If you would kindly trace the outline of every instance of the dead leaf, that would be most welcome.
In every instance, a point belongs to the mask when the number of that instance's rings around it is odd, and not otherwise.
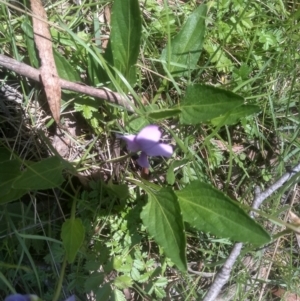
[[[292,223],[296,226],[300,226],[300,219],[296,214],[291,211],[289,213],[289,218]]]
[[[289,292],[281,288],[276,288],[272,290],[273,295],[277,296],[278,297],[283,298],[280,300],[289,301],[300,301],[300,297],[297,295]]]
[[[298,247],[300,247],[300,218],[295,214],[291,211],[289,213],[289,218],[292,224],[298,227],[298,232],[295,232],[296,237],[297,241]]]
[[[107,26],[107,30],[109,27],[109,26],[111,18],[111,7],[110,5],[106,5],[104,8],[104,22]],[[106,49],[109,41],[109,31],[105,31],[107,32],[105,33],[107,37],[102,40],[102,48],[105,49]],[[104,35],[103,35],[104,37],[106,36]]]
[[[108,5],[107,4],[104,8],[104,11],[105,23],[109,25],[110,24],[111,16],[111,7]]]
[[[53,137],[52,144],[61,157],[67,160],[70,160],[69,156],[72,149],[72,142],[71,135],[76,138],[76,128],[73,126],[68,122],[68,118],[67,117],[64,121],[64,131],[58,127],[56,128],[56,132],[54,136]]]
[[[30,0],[31,4],[32,14],[38,17],[33,17],[33,24],[34,38],[36,46],[38,50],[41,63],[40,72],[41,79],[43,84],[49,106],[54,119],[59,125],[60,121],[60,111],[61,93],[61,89],[58,75],[53,55],[52,46],[52,42],[49,27],[46,21],[47,17],[45,10],[40,0]]]
[[[217,146],[221,151],[229,151],[229,148],[226,143],[220,140],[214,139],[210,141]],[[244,147],[243,145],[235,144],[233,145],[232,146],[232,151],[236,154],[238,154],[244,151]]]

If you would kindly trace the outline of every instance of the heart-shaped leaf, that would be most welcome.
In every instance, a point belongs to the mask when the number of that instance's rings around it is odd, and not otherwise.
[[[73,81],[74,82],[78,81],[79,82],[81,80],[76,69],[75,68],[64,56],[54,49],[54,57],[57,70],[58,73],[60,77],[69,81]]]
[[[7,193],[11,188],[13,184],[13,183],[21,174],[21,169],[20,171],[21,165],[19,161],[20,160],[11,160],[0,163],[0,194],[3,195]]]
[[[231,125],[237,123],[240,119],[241,118],[257,113],[261,110],[259,106],[253,105],[243,105],[239,107],[238,107],[230,112],[226,118],[223,117],[225,117],[224,115],[219,117],[213,118],[210,122],[215,126]]]
[[[168,47],[164,49],[161,56],[161,60],[166,62],[164,64],[164,68],[167,69],[167,62],[169,59],[169,68],[166,73],[171,73],[174,77],[188,75],[188,71],[192,71],[196,68],[201,52],[203,44],[205,31],[205,21],[207,10],[207,6],[203,4],[196,8],[194,12],[190,15],[185,23],[179,32],[171,42],[170,57]]]
[[[163,249],[166,254],[177,266],[182,271],[186,271],[187,266],[185,253],[186,245],[186,241],[184,231],[184,227],[181,213],[177,198],[175,194],[171,188],[163,188],[158,191],[147,189],[148,195],[148,202],[141,212],[141,219],[149,232],[155,240]]]
[[[4,193],[1,190],[0,193],[0,204],[4,204],[12,201],[20,199],[23,195],[27,193],[27,190],[25,189],[15,189],[11,187],[9,190]]]
[[[13,182],[20,177],[22,173],[20,169],[21,168],[21,164],[19,160],[8,160],[1,163],[0,164],[0,204],[2,204],[15,200],[19,198],[26,193],[27,189],[14,189],[13,186]],[[6,157],[1,158],[4,160],[5,158]]]
[[[15,158],[14,154],[10,152],[10,151],[5,148],[1,147],[0,150],[0,163],[13,159],[15,159]]]
[[[27,168],[22,174],[19,178],[17,178],[13,184],[13,188],[18,189],[37,190],[42,189],[46,189],[60,186],[63,183],[64,179],[62,175],[63,166],[59,158],[54,156],[33,164],[27,166]]]
[[[63,243],[63,245],[65,249],[68,262],[71,263],[75,260],[76,255],[79,249],[83,242],[85,234],[85,229],[82,223],[81,219],[77,218],[73,219],[67,219],[62,226],[61,236]]]
[[[252,243],[255,245],[260,245],[270,242],[270,235],[258,224],[252,219],[233,201],[228,197],[208,184],[199,181],[195,181],[190,184],[180,191],[176,192],[182,212],[184,220],[200,231],[209,232],[220,237],[230,238],[237,241]]]
[[[114,67],[121,72],[130,84],[135,84],[136,80],[136,73],[135,66],[139,53],[141,34],[141,19],[139,5],[139,0],[115,0],[112,7],[110,44],[113,60]]]
[[[244,101],[242,97],[232,92],[211,86],[203,85],[198,84],[198,85],[187,86],[186,94],[180,105],[181,112],[180,116],[180,120],[181,124],[197,124],[203,122],[208,121],[212,119],[226,114],[230,111],[242,105]]]

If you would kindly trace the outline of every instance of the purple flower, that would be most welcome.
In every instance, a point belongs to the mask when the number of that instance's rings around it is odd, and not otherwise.
[[[8,296],[3,300],[6,301],[27,301],[36,300],[38,299],[38,297],[34,295],[25,295],[17,294],[13,294]],[[35,296],[37,299],[34,299]],[[33,297],[32,299],[30,298]]]
[[[25,295],[17,294],[13,294],[8,296],[3,300],[6,301],[36,301],[41,300],[35,295]],[[71,296],[64,301],[75,301],[75,296],[73,295]]]
[[[70,297],[65,300],[66,301],[76,301],[75,296],[76,295],[71,295]]]
[[[154,125],[148,125],[141,130],[137,135],[119,135],[117,136],[127,142],[127,149],[132,152],[136,152],[141,151],[139,158],[137,159],[137,163],[142,167],[149,168],[148,156],[158,156],[171,157],[173,152],[172,146],[159,142],[162,134],[158,126]]]

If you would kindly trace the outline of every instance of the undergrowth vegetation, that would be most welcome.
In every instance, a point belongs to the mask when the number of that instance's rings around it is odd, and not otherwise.
[[[300,7],[298,2],[274,0],[267,2],[247,0],[196,1],[160,0],[69,1],[43,1],[52,38],[54,59],[60,78],[115,93],[123,101],[119,102],[62,89],[61,124],[56,125],[41,85],[0,65],[0,300],[11,294],[34,294],[45,300],[64,300],[72,294],[79,300],[202,300],[237,241],[245,244],[219,300],[294,300],[299,294],[300,240],[296,230],[299,225],[299,194],[296,174],[265,201],[253,217],[250,213],[254,197],[300,162],[299,115],[300,67],[299,62],[300,40],[299,29]],[[38,69],[41,55],[36,48],[29,1],[11,2],[0,0],[0,53]]]

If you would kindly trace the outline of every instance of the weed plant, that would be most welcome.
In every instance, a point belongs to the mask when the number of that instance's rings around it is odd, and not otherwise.
[[[73,293],[80,300],[202,300],[211,284],[214,276],[228,256],[235,241],[247,242],[222,295],[223,300],[275,300],[293,294],[299,294],[299,238],[293,233],[286,231],[283,223],[271,221],[275,218],[287,222],[290,210],[299,215],[299,195],[297,182],[290,182],[283,186],[260,208],[264,215],[257,218],[259,225],[249,218],[233,216],[237,223],[220,224],[214,207],[211,219],[201,224],[206,216],[199,216],[199,224],[187,217],[194,212],[180,206],[187,197],[214,197],[232,205],[234,212],[251,207],[256,186],[263,190],[298,162],[300,153],[299,136],[299,5],[296,1],[273,0],[268,2],[231,0],[221,1],[101,1],[85,0],[77,3],[63,0],[44,2],[50,26],[56,63],[60,78],[114,91],[127,98],[134,104],[134,112],[93,97],[63,90],[61,118],[68,131],[64,134],[69,140],[67,151],[61,152],[55,146],[55,125],[46,103],[41,86],[0,66],[0,87],[13,86],[23,97],[21,105],[13,102],[3,94],[0,99],[0,209],[0,300],[13,293],[34,294],[45,300],[64,300]],[[0,29],[1,53],[38,68],[39,58],[34,42],[29,3],[0,1]],[[157,124],[162,132],[162,142],[170,144],[174,151],[172,158],[149,157],[150,169],[138,165],[135,156],[129,156],[124,141],[117,135],[136,134],[150,124]],[[185,34],[179,35],[194,13],[202,30],[194,40],[192,34],[185,61],[174,49],[185,43]],[[190,100],[195,107],[195,96],[206,98],[208,109],[187,109]],[[224,99],[231,99],[226,106],[214,104],[214,92]],[[133,5],[128,11],[130,23],[119,23],[127,5]],[[173,228],[175,239],[169,241]],[[251,232],[251,227],[256,227],[257,234]]]

